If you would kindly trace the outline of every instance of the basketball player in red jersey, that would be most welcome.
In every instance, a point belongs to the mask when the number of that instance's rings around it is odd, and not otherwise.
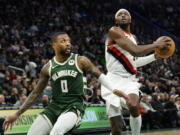
[[[102,84],[101,91],[102,96],[106,101],[106,108],[108,116],[109,117],[112,129],[112,135],[121,135],[122,130],[121,113],[121,106],[128,108],[130,112],[130,124],[132,135],[140,135],[141,121],[141,117],[138,109],[139,95],[139,91],[140,85],[136,76],[136,68],[145,65],[157,59],[159,55],[153,54],[143,57],[141,57],[155,50],[155,48],[160,47],[160,48],[169,46],[171,41],[166,38],[161,39],[163,40],[156,41],[152,44],[144,45],[137,45],[137,41],[133,34],[131,34],[130,28],[131,20],[131,16],[129,12],[125,9],[120,9],[115,15],[115,20],[116,26],[110,28],[106,42],[106,48],[105,52],[106,62],[106,66],[108,71],[107,75],[109,79],[113,82],[115,88],[120,89],[127,94],[129,98],[128,102],[121,98],[116,95],[119,95],[118,90],[113,94],[109,94],[107,89]]]

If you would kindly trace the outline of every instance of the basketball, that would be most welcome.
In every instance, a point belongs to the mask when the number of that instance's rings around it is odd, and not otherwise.
[[[163,38],[164,37],[165,37],[171,40],[171,45],[168,47],[161,48],[157,48],[156,47],[155,52],[160,55],[161,58],[167,58],[171,56],[172,56],[175,50],[175,43],[172,38],[171,38],[167,36],[162,36],[158,38],[157,41]]]

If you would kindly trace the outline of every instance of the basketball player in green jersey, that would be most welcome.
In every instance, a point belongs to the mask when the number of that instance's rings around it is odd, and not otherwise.
[[[123,97],[127,100],[129,100],[127,95],[120,91],[113,88],[113,86],[104,74],[103,74],[92,64],[88,58],[71,53],[71,41],[69,36],[64,32],[58,32],[53,35],[51,39],[51,44],[55,52],[55,57],[50,60],[42,69],[40,73],[40,77],[37,86],[31,93],[25,102],[20,108],[14,115],[8,117],[3,124],[4,129],[8,129],[8,127],[12,127],[13,122],[17,120],[22,113],[23,113],[37,101],[46,86],[49,80],[51,85],[53,94],[52,101],[36,119],[28,132],[28,135],[46,135],[50,133],[50,135],[63,135],[80,124],[85,108],[84,101],[85,97],[83,87],[83,72],[90,73],[97,78],[99,82],[116,94]]]

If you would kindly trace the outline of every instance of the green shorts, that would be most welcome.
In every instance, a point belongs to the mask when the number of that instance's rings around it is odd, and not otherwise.
[[[48,122],[51,122],[49,123],[52,127],[54,125],[58,118],[62,113],[69,112],[75,112],[73,113],[77,114],[79,120],[79,116],[82,119],[84,112],[85,108],[85,106],[75,105],[69,106],[71,105],[58,105],[54,103],[50,103],[44,110],[45,111],[41,112],[42,115],[48,118]],[[76,127],[78,127],[80,124],[81,123],[77,123]],[[82,109],[83,107],[84,109]]]

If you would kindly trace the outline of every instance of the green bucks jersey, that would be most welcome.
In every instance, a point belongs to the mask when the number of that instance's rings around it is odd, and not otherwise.
[[[82,71],[78,68],[77,59],[77,54],[72,53],[70,57],[63,63],[60,63],[56,61],[55,56],[54,58],[50,60],[50,67],[49,71],[50,77],[50,81],[53,95],[51,103],[47,106],[41,114],[45,115],[50,121],[53,125],[61,114],[61,113],[69,111],[76,113],[77,115],[82,117],[86,107],[84,103],[85,96],[83,86],[84,86],[83,81],[83,75]]]
[[[72,53],[68,60],[63,63],[60,63],[56,61],[55,57],[51,60],[50,67],[50,79],[53,95],[53,100],[57,101],[61,101],[61,103],[65,103],[69,104],[74,102],[76,100],[80,100],[84,99],[83,80],[83,75],[82,71],[78,68],[77,61],[77,54],[74,54]]]

